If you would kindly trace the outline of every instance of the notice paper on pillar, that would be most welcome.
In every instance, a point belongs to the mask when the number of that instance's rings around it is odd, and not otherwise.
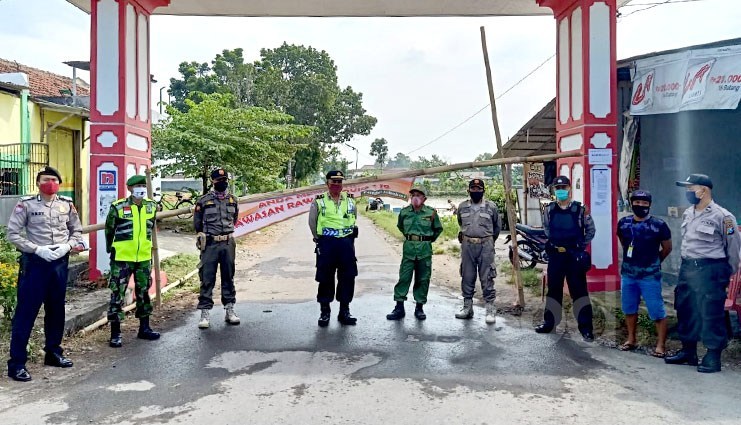
[[[671,113],[693,110],[728,109],[736,109],[741,99],[741,45],[722,47],[689,51],[653,57],[636,61],[633,73],[633,89],[630,113],[634,115],[645,115]]]
[[[308,212],[317,195],[323,194],[327,190],[319,190],[295,195],[282,196],[256,202],[241,203],[239,216],[235,228],[234,236],[239,237],[262,228],[288,219],[300,214]],[[345,185],[343,189],[357,198],[361,196],[383,197],[407,200],[414,178],[403,178],[369,183]]]

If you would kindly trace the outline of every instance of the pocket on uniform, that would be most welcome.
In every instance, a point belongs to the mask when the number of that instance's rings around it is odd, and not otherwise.
[[[217,221],[219,216],[217,211],[212,211],[214,212],[210,212],[204,215],[204,221],[208,223],[212,223]]]

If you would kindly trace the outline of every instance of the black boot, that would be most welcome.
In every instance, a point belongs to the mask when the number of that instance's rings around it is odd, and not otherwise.
[[[111,321],[110,324],[111,331],[111,335],[109,343],[109,346],[115,348],[120,348],[122,345],[121,328],[120,330],[121,323],[118,321]]]
[[[140,325],[138,333],[136,338],[147,340],[156,340],[160,338],[160,334],[154,331],[150,328],[149,321],[149,317],[140,317]]]
[[[350,313],[349,308],[349,304],[342,303],[340,307],[340,311],[338,315],[338,321],[343,325],[356,325],[357,319],[353,317]]]
[[[681,351],[671,356],[665,358],[665,364],[686,364],[692,366],[697,366],[698,364],[697,347],[696,343],[683,343],[683,347]]]
[[[713,350],[709,349],[706,354],[703,358],[701,364],[697,367],[697,371],[701,373],[713,373],[721,371],[721,354],[722,350]]]
[[[423,310],[423,304],[417,302],[414,314],[417,319],[420,320],[424,320],[426,319],[426,315]]]
[[[395,308],[393,309],[391,313],[386,315],[387,320],[390,320],[397,321],[405,317],[404,301],[397,301],[396,304]]]
[[[326,327],[329,325],[331,309],[329,303],[322,303],[321,306],[321,311],[320,316],[318,320],[318,326],[322,327]]]

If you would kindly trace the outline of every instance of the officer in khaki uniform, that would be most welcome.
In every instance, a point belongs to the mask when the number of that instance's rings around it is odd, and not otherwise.
[[[201,252],[199,268],[199,275],[201,283],[198,308],[201,312],[201,319],[198,326],[202,329],[210,328],[210,312],[214,304],[212,296],[218,266],[220,271],[221,281],[221,301],[225,308],[225,323],[232,325],[238,325],[241,321],[234,311],[234,305],[236,301],[236,292],[234,284],[236,243],[232,235],[239,214],[238,201],[236,197],[228,191],[229,177],[227,172],[222,167],[212,171],[211,175],[213,190],[200,197],[196,204],[194,212],[194,227],[197,234],[197,244]]]
[[[494,245],[500,233],[501,227],[497,207],[493,202],[484,199],[485,183],[479,179],[474,179],[469,182],[468,192],[470,199],[463,202],[457,209],[457,219],[461,229],[458,236],[461,243],[461,262],[460,271],[462,279],[461,286],[464,303],[460,312],[454,316],[459,319],[471,319],[474,314],[473,306],[476,278],[479,277],[486,306],[485,322],[493,325],[496,321],[496,309],[494,303],[496,296],[496,292],[494,288],[494,280],[497,274],[494,262],[495,252]]]
[[[691,174],[686,180],[675,183],[686,188],[686,198],[692,206],[683,213],[681,255],[682,259],[675,294],[675,305],[678,321],[677,332],[682,343],[682,351],[664,359],[667,364],[688,364],[697,367],[698,372],[705,373],[719,372],[721,368],[721,354],[728,344],[728,337],[725,322],[724,304],[727,297],[726,290],[729,284],[730,276],[738,270],[740,258],[741,238],[736,227],[736,219],[731,213],[714,202],[712,196],[713,183],[706,174]],[[698,366],[697,341],[702,341],[708,352]]]
[[[111,205],[105,226],[106,248],[111,260],[109,287],[112,293],[107,316],[111,329],[109,346],[117,348],[122,346],[121,323],[125,317],[123,310],[125,294],[129,279],[133,274],[135,283],[136,307],[135,315],[139,320],[139,330],[137,335],[138,339],[157,340],[161,335],[151,329],[149,318],[153,309],[149,294],[151,284],[152,234],[155,229],[156,203],[152,200],[147,198],[146,177],[142,175],[134,175],[128,179],[126,185],[132,196],[115,201]]]
[[[410,190],[411,204],[401,210],[397,222],[397,227],[405,238],[399,274],[399,279],[394,289],[394,298],[396,305],[392,312],[385,317],[389,320],[399,320],[405,316],[404,302],[407,297],[413,274],[414,278],[413,296],[416,302],[415,317],[419,320],[425,320],[426,316],[423,307],[427,300],[432,269],[432,244],[444,230],[435,209],[425,205],[426,196],[424,187],[415,187]]]
[[[7,230],[7,238],[22,253],[18,261],[20,265],[17,289],[17,306],[13,317],[8,368],[9,377],[17,381],[28,381],[32,379],[25,366],[27,359],[27,346],[33,326],[41,305],[44,304],[45,365],[67,368],[73,366],[73,362],[64,357],[61,346],[65,320],[65,299],[68,276],[68,266],[69,252],[78,253],[86,249],[81,233],[82,227],[78,214],[71,199],[57,195],[62,178],[55,168],[47,166],[37,174],[36,184],[39,189],[38,195],[23,197],[11,213]]]

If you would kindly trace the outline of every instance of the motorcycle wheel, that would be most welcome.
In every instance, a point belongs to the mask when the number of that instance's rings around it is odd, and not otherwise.
[[[532,260],[526,260],[520,256],[520,269],[533,269],[537,263],[537,251],[535,247],[529,242],[524,240],[518,240],[518,251],[528,252],[527,253],[532,256]],[[510,246],[509,254],[509,258],[511,263],[513,263],[513,252]]]

